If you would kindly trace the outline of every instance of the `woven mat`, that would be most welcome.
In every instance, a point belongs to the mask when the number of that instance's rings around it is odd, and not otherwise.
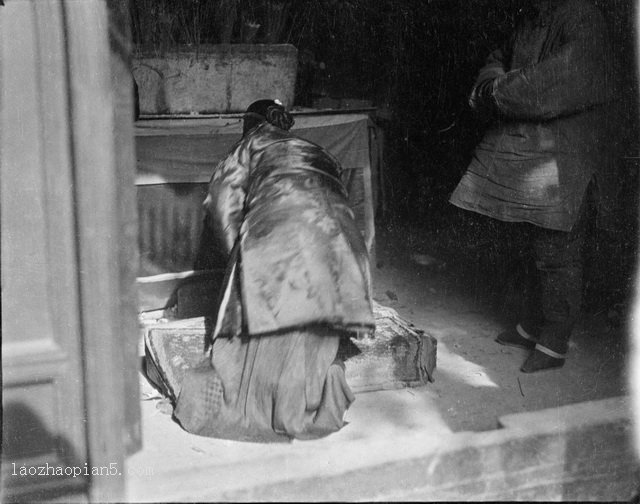
[[[374,303],[376,330],[373,338],[351,339],[362,353],[345,361],[347,380],[354,393],[379,390],[421,386],[433,380],[433,375],[436,365],[437,342],[434,337],[425,333],[400,317],[395,310]],[[208,357],[205,353],[205,324],[203,316],[149,326],[145,333],[146,372],[149,378],[169,397],[174,399],[178,396],[185,371]]]

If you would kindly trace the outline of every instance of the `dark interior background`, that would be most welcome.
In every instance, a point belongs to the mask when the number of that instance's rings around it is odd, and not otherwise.
[[[408,246],[455,258],[457,262],[476,262],[480,250],[492,251],[482,245],[482,228],[474,227],[473,220],[448,204],[448,198],[466,168],[474,146],[482,134],[482,125],[468,107],[467,96],[485,57],[507,37],[525,0],[220,0],[130,0],[133,39],[137,46],[165,50],[179,44],[197,45],[210,43],[261,42],[291,43],[299,49],[299,72],[296,90],[296,106],[310,107],[320,98],[368,100],[377,109],[375,118],[385,131],[384,183],[388,208],[383,215],[378,208],[377,224],[392,231],[388,238],[401,240],[408,235],[402,228],[410,225],[422,230]],[[619,142],[620,153],[616,166],[620,179],[620,218],[615,232],[603,232],[593,229],[587,256],[587,301],[597,309],[617,303],[629,295],[637,254],[637,204],[640,146],[638,140],[638,96],[632,0],[601,0],[596,2],[608,20],[623,81],[620,95],[626,115],[620,118]]]

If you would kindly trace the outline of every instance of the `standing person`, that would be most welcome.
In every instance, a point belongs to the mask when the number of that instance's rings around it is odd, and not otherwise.
[[[229,260],[213,338],[210,362],[189,372],[185,378],[176,404],[175,417],[187,431],[201,435],[243,440],[267,441],[316,438],[338,430],[343,426],[343,416],[354,397],[346,381],[344,364],[338,357],[338,347],[350,344],[349,336],[374,330],[367,251],[348,204],[346,192],[340,180],[341,167],[335,158],[320,147],[288,133],[294,119],[277,101],[261,100],[250,105],[244,116],[243,137],[214,171],[204,205],[206,218],[219,248]]]
[[[497,342],[531,350],[520,371],[528,373],[562,366],[565,361],[570,335],[581,308],[582,286],[582,248],[591,200],[595,201],[601,218],[612,204],[615,187],[612,183],[610,141],[607,137],[607,127],[611,121],[609,105],[613,92],[612,65],[606,24],[601,12],[588,0],[531,0],[522,11],[514,33],[504,48],[493,52],[479,73],[470,98],[471,107],[487,117],[490,124],[483,139],[476,148],[470,165],[450,199],[454,205],[494,219],[503,233],[501,240],[507,241],[529,261],[529,285],[520,286],[528,295],[528,302],[517,325],[499,335]]]

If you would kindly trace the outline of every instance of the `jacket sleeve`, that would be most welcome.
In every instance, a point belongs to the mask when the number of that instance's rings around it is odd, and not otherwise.
[[[228,257],[236,241],[244,215],[244,208],[247,190],[250,159],[250,149],[246,141],[241,141],[224,160],[220,162],[214,171],[209,187],[208,194],[203,205],[206,215],[205,222],[211,227],[218,246],[224,254]]]
[[[469,104],[472,109],[480,113],[489,113],[491,108],[495,105],[493,98],[494,84],[496,79],[506,74],[505,53],[504,49],[497,49],[490,54],[477,77],[469,99]]]
[[[607,78],[608,52],[607,30],[604,20],[599,13],[592,10],[574,12],[575,17],[566,21],[563,27],[563,44],[558,51],[536,64],[523,68],[510,71],[496,79],[493,86],[493,97],[501,114],[507,118],[535,120],[546,120],[565,115],[569,115],[605,102],[611,98],[612,82]]]

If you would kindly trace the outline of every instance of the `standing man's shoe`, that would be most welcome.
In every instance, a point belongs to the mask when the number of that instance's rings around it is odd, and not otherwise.
[[[522,373],[529,373],[563,367],[565,361],[565,355],[557,353],[538,344],[537,344],[521,368]]]

